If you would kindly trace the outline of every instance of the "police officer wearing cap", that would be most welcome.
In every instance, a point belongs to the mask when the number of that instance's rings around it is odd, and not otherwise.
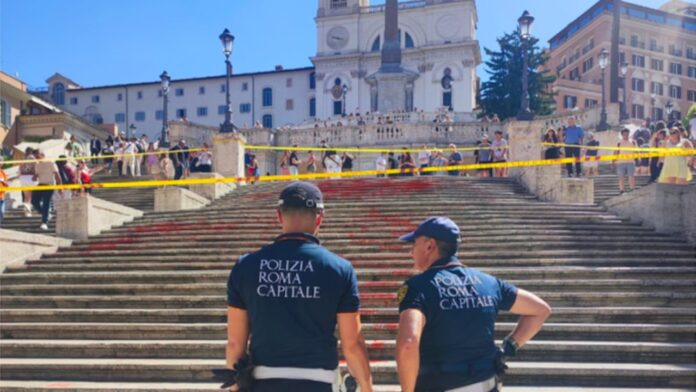
[[[456,258],[456,254],[460,240],[460,230],[454,222],[444,217],[433,217],[426,220],[414,231],[401,237],[401,241],[413,243],[411,252],[415,268],[422,273],[407,280],[398,293],[400,317],[396,353],[397,365],[402,392],[486,392],[501,390],[496,378],[505,370],[504,358],[512,355],[538,332],[551,311],[549,306],[537,296],[490,275],[466,266]],[[501,349],[494,342],[495,319],[501,309],[521,316],[512,333],[505,338]]]
[[[320,226],[324,218],[324,206],[321,191],[314,185],[303,182],[293,182],[281,192],[278,204],[277,217],[283,233],[270,244],[253,253],[242,256],[231,271],[228,282],[228,340],[226,356],[228,369],[232,369],[247,352],[247,341],[251,335],[249,347],[250,361],[253,365],[253,382],[250,390],[254,392],[329,392],[338,377],[338,363],[337,342],[334,332],[337,324],[343,353],[350,370],[363,392],[372,392],[372,382],[365,342],[361,332],[358,285],[355,271],[350,263],[323,247],[317,237]]]

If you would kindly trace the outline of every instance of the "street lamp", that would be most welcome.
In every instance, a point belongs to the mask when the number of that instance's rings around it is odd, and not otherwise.
[[[668,128],[671,124],[670,124],[672,116],[671,115],[673,111],[674,107],[674,105],[672,101],[669,101],[666,105],[665,107],[667,115],[667,123]]]
[[[521,17],[518,20],[519,33],[522,39],[522,54],[523,60],[521,108],[516,117],[519,120],[526,121],[530,121],[534,118],[534,114],[530,108],[530,103],[528,73],[528,42],[531,35],[531,26],[534,21],[534,17],[531,16],[529,12],[525,10]]]
[[[128,130],[126,137],[128,141],[129,140],[131,139],[131,135],[135,135],[136,127],[134,124],[132,124],[127,128]]]
[[[623,86],[623,100],[621,116],[621,120],[625,120],[628,119],[627,104],[627,89],[626,78],[628,70],[628,62],[624,62],[620,65],[620,70]]]
[[[342,116],[345,117],[346,115],[346,99],[348,88],[346,84],[343,84],[342,89],[343,107],[342,112]]]
[[[600,118],[600,122],[597,128],[598,131],[604,131],[608,129],[607,118],[606,105],[605,82],[605,71],[609,63],[609,53],[606,48],[601,50],[599,57],[599,66],[601,70],[601,83],[602,105]]]
[[[655,120],[656,120],[656,96],[655,92],[652,92],[650,96],[651,96],[651,107],[650,118],[651,122]]]
[[[163,100],[163,111],[162,126],[161,135],[159,143],[159,147],[166,148],[170,147],[169,137],[168,122],[168,113],[167,109],[168,105],[168,95],[170,83],[171,79],[166,70],[160,75]]]
[[[230,100],[230,79],[232,71],[232,66],[229,59],[231,54],[232,54],[234,41],[235,37],[230,33],[228,29],[225,29],[219,37],[223,47],[223,52],[225,56],[226,72],[226,102],[225,121],[220,127],[220,133],[236,133],[237,129],[231,121],[232,111]]]

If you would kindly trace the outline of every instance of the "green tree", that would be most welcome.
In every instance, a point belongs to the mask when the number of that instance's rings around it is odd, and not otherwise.
[[[696,104],[693,104],[688,111],[686,116],[683,118],[682,123],[686,129],[689,129],[689,125],[692,118],[696,117]]]
[[[522,92],[522,71],[523,67],[522,48],[522,39],[520,33],[517,31],[497,39],[500,48],[497,52],[484,47],[484,49],[490,60],[485,62],[486,72],[490,75],[489,80],[482,84],[479,101],[485,115],[497,114],[501,120],[514,116],[520,111]],[[548,54],[538,47],[539,39],[531,37],[525,45],[529,48],[528,53],[530,108],[537,115],[547,115],[553,113],[555,105],[550,86],[557,78],[542,68],[548,60]]]

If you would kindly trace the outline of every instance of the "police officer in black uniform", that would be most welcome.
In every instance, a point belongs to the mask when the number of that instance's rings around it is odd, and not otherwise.
[[[423,272],[407,280],[398,293],[400,317],[396,354],[400,382],[403,392],[487,392],[501,390],[496,378],[505,370],[504,357],[511,356],[540,330],[551,310],[543,300],[533,294],[478,270],[467,267],[455,257],[460,241],[459,227],[447,217],[433,217],[426,220],[414,231],[399,238],[413,244],[411,252],[415,268]],[[517,326],[504,340],[502,349],[496,346],[494,340],[494,323],[499,310],[506,310],[521,316]]]
[[[251,335],[249,351],[254,381],[250,389],[254,392],[330,392],[338,377],[338,363],[337,342],[334,332],[338,324],[342,350],[351,372],[364,392],[372,392],[372,383],[366,347],[361,331],[357,277],[351,264],[320,245],[317,235],[324,216],[323,196],[316,186],[303,182],[293,182],[280,193],[277,214],[283,233],[270,244],[253,253],[242,256],[231,271],[228,282],[228,322],[227,367],[232,369],[247,352],[247,341]]]

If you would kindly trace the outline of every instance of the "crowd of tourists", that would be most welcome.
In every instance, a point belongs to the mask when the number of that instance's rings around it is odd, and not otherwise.
[[[556,129],[550,128],[542,138],[545,144],[544,159],[579,158],[577,162],[565,164],[568,177],[599,176],[599,162],[596,158],[600,155],[600,148],[605,148],[616,157],[610,162],[618,177],[620,194],[626,192],[625,183],[628,179],[629,191],[636,189],[636,176],[650,176],[649,183],[656,182],[676,184],[686,184],[693,179],[694,161],[693,156],[675,156],[649,157],[637,159],[631,158],[623,158],[621,156],[651,152],[640,148],[694,149],[696,145],[693,134],[676,121],[670,129],[662,120],[651,126],[647,121],[632,133],[630,129],[624,127],[620,132],[620,136],[615,145],[601,146],[594,134],[577,125],[574,117],[568,117],[567,126]],[[555,144],[566,144],[562,147]]]

